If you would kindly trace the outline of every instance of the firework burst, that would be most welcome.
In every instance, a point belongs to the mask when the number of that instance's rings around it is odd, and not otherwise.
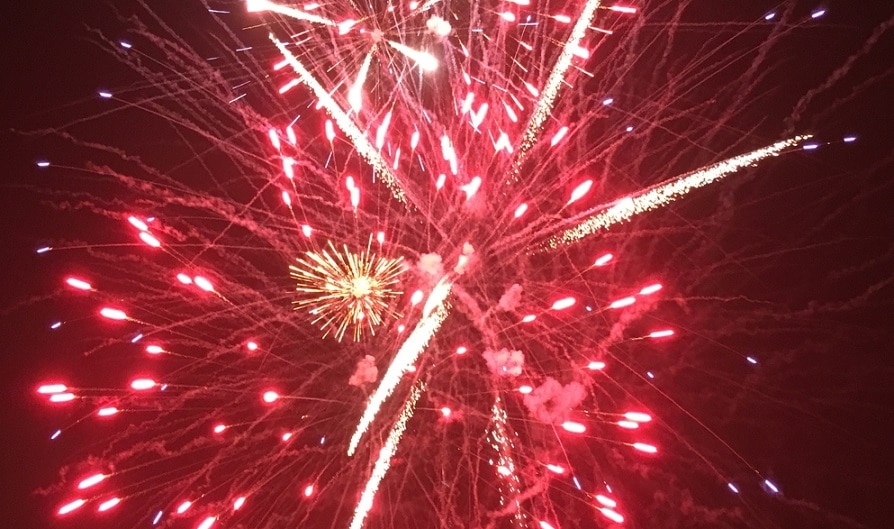
[[[298,265],[290,265],[291,275],[296,282],[296,291],[302,294],[302,299],[295,301],[296,309],[307,310],[313,317],[313,323],[320,325],[325,337],[331,332],[339,342],[350,327],[354,340],[359,340],[365,328],[374,335],[376,327],[380,326],[392,300],[401,293],[396,288],[404,268],[401,258],[389,258],[377,256],[371,250],[372,238],[360,254],[352,253],[345,245],[340,252],[330,240],[325,248],[318,252],[313,251],[307,252],[304,258],[297,259]]]
[[[86,505],[104,513],[127,506],[134,522],[189,519],[193,526],[271,527],[330,524],[334,527],[563,527],[636,519],[624,500],[623,466],[665,451],[663,440],[689,454],[652,416],[679,407],[654,381],[652,348],[680,334],[667,328],[701,271],[675,271],[651,262],[639,243],[650,235],[645,215],[767,159],[799,150],[810,136],[775,130],[765,136],[747,135],[768,50],[761,48],[743,72],[738,40],[701,31],[697,57],[675,40],[685,8],[670,16],[662,3],[652,12],[594,1],[540,1],[310,2],[299,6],[253,0],[237,13],[212,9],[219,54],[205,58],[167,24],[135,22],[133,42],[107,42],[118,58],[149,82],[129,93],[101,92],[102,101],[144,111],[180,131],[182,163],[169,171],[106,144],[75,140],[102,160],[86,169],[112,182],[123,193],[82,199],[78,206],[117,220],[127,229],[119,245],[89,245],[90,277],[68,277],[65,285],[95,304],[100,322],[117,335],[92,348],[93,359],[117,347],[146,355],[115,380],[85,386],[47,380],[37,392],[56,406],[81,406],[81,414],[53,438],[90,420],[129,416],[140,426],[124,429],[99,456],[77,466],[78,483],[63,483],[58,515],[73,516]],[[699,421],[721,448],[720,463],[694,452],[718,489],[740,492],[732,477],[747,473],[754,487],[778,487]],[[740,33],[758,33],[769,48],[781,46],[784,35],[756,20]],[[122,261],[137,264],[141,281],[119,275]],[[706,84],[719,86],[708,102],[692,99]],[[41,162],[44,170],[74,170],[60,163]],[[377,234],[359,253],[351,244]]]

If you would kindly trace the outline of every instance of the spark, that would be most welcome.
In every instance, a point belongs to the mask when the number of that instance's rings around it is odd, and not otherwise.
[[[48,384],[42,385],[37,389],[37,393],[42,394],[48,394],[61,393],[67,391],[67,386],[63,384]]]
[[[378,256],[371,251],[371,237],[365,250],[358,254],[350,251],[346,245],[339,252],[330,240],[325,250],[306,252],[304,258],[297,259],[297,265],[290,265],[291,276],[296,282],[296,291],[303,296],[294,302],[296,309],[308,310],[315,315],[314,324],[319,324],[326,337],[331,331],[337,340],[341,341],[347,329],[351,327],[354,341],[359,341],[365,328],[375,335],[375,328],[382,324],[384,316],[388,313],[390,301],[401,293],[396,288],[404,269],[402,258],[391,258]]]
[[[571,244],[616,224],[630,219],[634,216],[663,206],[697,189],[719,181],[742,168],[755,164],[759,161],[778,154],[811,136],[806,135],[795,137],[743,154],[654,186],[633,197],[629,197],[616,202],[607,207],[596,208],[597,212],[584,214],[587,218],[576,226],[549,240],[546,245],[551,248]]]
[[[103,512],[107,511],[111,509],[120,503],[120,498],[115,497],[101,503],[97,509],[99,512]]]
[[[606,507],[598,508],[599,512],[612,521],[618,523],[623,523],[624,519],[622,515],[611,509]]]
[[[352,86],[349,92],[348,99],[352,109],[356,112],[360,111],[362,107],[363,85],[365,82],[371,63],[373,55],[378,47],[374,44],[366,55],[359,71],[355,82]]]
[[[567,297],[561,299],[554,302],[552,306],[552,310],[563,310],[574,306],[576,302],[575,298],[571,297]]]
[[[58,515],[64,515],[69,513],[83,506],[87,502],[83,499],[78,499],[62,506],[58,511]]]
[[[373,500],[380,484],[390,467],[390,462],[396,451],[403,434],[406,429],[407,423],[414,413],[416,404],[425,387],[423,383],[418,383],[411,391],[396,422],[391,429],[384,445],[380,451],[373,468],[372,473],[363,490],[350,525],[350,529],[360,529],[373,504]]]
[[[77,488],[82,490],[93,486],[103,481],[107,476],[101,473],[99,473],[86,478],[79,482]]]
[[[139,378],[131,381],[130,387],[135,390],[140,391],[146,390],[154,388],[158,383],[152,379],[146,378]]]
[[[430,294],[423,312],[423,317],[419,322],[398,351],[383,377],[379,385],[371,396],[361,418],[349,443],[347,454],[352,457],[358,445],[360,439],[374,419],[383,403],[392,393],[401,379],[403,374],[416,360],[436,332],[447,315],[449,308],[447,299],[453,285],[443,278]]]
[[[68,285],[76,289],[88,291],[93,289],[90,283],[80,279],[72,277],[70,277],[65,280]]]
[[[586,431],[586,427],[582,424],[572,421],[566,421],[561,424],[562,428],[567,431],[573,433],[583,433]]]
[[[578,47],[591,23],[600,4],[601,0],[587,0],[550,74],[538,100],[532,112],[531,118],[522,137],[522,141],[517,150],[516,156],[509,171],[509,182],[517,181],[522,164],[526,161],[528,153],[537,140],[543,125],[550,113],[560,88],[574,56],[574,50]]]
[[[402,203],[407,204],[407,197],[399,180],[377,149],[370,143],[366,136],[341,109],[328,92],[293,54],[287,49],[286,45],[271,34],[270,38],[282,54],[286,61],[299,76],[300,80],[311,89],[329,115],[333,118],[341,130],[346,134],[358,153],[370,164],[392,193],[395,199]]]
[[[639,412],[624,412],[624,417],[631,421],[640,422],[649,422],[652,420],[651,416],[645,413]]]
[[[596,259],[593,266],[599,267],[604,266],[610,262],[613,258],[613,254],[609,253],[603,255]]]
[[[334,21],[297,9],[286,6],[283,6],[267,0],[246,0],[246,7],[248,12],[259,12],[268,11],[276,13],[299,20],[331,26],[337,25]]]
[[[100,310],[100,315],[108,319],[115,320],[124,320],[128,319],[126,313],[119,309],[105,307]]]
[[[424,71],[429,72],[435,71],[439,66],[437,59],[429,53],[424,51],[416,50],[398,42],[388,40],[387,42],[390,46],[410,59],[416,62],[419,67]]]

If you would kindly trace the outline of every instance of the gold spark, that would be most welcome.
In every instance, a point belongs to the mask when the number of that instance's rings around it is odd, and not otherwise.
[[[296,258],[297,264],[289,267],[291,277],[296,280],[296,292],[302,293],[302,298],[294,302],[296,309],[308,309],[315,317],[313,324],[319,324],[326,337],[331,332],[339,342],[349,327],[353,328],[353,339],[358,342],[365,328],[374,335],[376,326],[381,325],[384,316],[389,310],[389,302],[401,292],[395,289],[404,268],[402,258],[391,258],[378,256],[371,251],[371,237],[366,250],[358,254],[350,251],[345,244],[340,252],[330,240],[322,251],[308,251],[304,258]]]

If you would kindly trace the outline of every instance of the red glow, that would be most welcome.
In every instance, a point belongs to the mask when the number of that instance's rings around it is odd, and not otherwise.
[[[663,288],[662,284],[656,283],[647,286],[641,289],[640,295],[648,295],[657,292]]]
[[[547,464],[546,466],[548,470],[552,472],[560,475],[565,473],[565,468],[561,466],[552,464]]]
[[[303,493],[305,497],[310,497],[313,495],[314,491],[314,486],[315,485],[312,484],[308,485],[304,488]]]
[[[87,291],[92,290],[92,286],[87,282],[83,280],[72,277],[68,277],[65,281],[68,285],[74,288]]]
[[[558,300],[554,302],[551,308],[554,310],[563,310],[572,307],[576,302],[575,298],[571,297],[567,297]]]
[[[264,402],[268,403],[272,403],[279,399],[279,395],[276,391],[269,390],[264,392],[262,396]]]
[[[616,309],[632,305],[636,301],[635,297],[630,296],[628,297],[622,298],[611,303],[609,307],[613,309]]]
[[[161,246],[161,244],[159,240],[147,232],[141,231],[139,235],[140,239],[146,244],[151,247],[157,248]]]
[[[424,294],[421,290],[416,290],[412,295],[410,301],[412,305],[416,305],[418,304],[423,300]]]
[[[64,515],[69,513],[79,508],[84,505],[86,501],[82,499],[78,499],[66,504],[59,508],[58,513],[60,515]]]
[[[114,507],[120,503],[120,498],[115,497],[101,503],[97,509],[100,512],[104,512],[109,510]]]
[[[67,387],[63,384],[57,384],[50,384],[42,385],[36,390],[40,394],[47,394],[60,393],[66,391]]]
[[[615,511],[606,507],[603,507],[598,509],[605,517],[617,523],[623,523],[624,517]]]
[[[594,266],[603,266],[609,263],[613,258],[613,254],[609,253],[607,253],[596,259],[595,263],[594,261]]]
[[[669,337],[674,335],[674,330],[660,330],[658,331],[654,331],[649,334],[649,337],[654,339],[661,338]]]
[[[233,506],[233,510],[239,510],[244,504],[246,500],[247,499],[243,496],[237,498],[234,502]]]
[[[145,378],[140,378],[132,381],[130,385],[132,389],[139,391],[151,389],[155,387],[157,383],[153,379]]]
[[[593,179],[588,179],[583,182],[576,187],[573,191],[570,198],[566,204],[570,204],[582,198],[589,192],[592,187],[593,183]]]
[[[601,504],[610,508],[614,508],[618,505],[616,501],[608,497],[601,494],[597,494],[595,498]]]
[[[213,292],[214,288],[211,282],[207,279],[201,276],[194,276],[194,284],[202,290],[208,292]]]
[[[129,216],[127,220],[130,223],[140,231],[148,231],[148,225],[141,220],[133,216]]]
[[[176,512],[178,514],[182,514],[188,510],[191,506],[192,502],[187,500],[183,502],[177,507]]]
[[[632,445],[635,449],[643,452],[652,454],[657,453],[657,447],[649,444],[636,442]]]
[[[571,421],[566,421],[561,424],[562,428],[569,432],[574,433],[583,433],[586,431],[586,427],[583,424]]]
[[[77,488],[81,490],[91,487],[103,481],[107,477],[101,473],[97,473],[81,480],[78,485]]]
[[[63,402],[67,402],[71,401],[75,399],[75,395],[71,393],[55,393],[57,394],[52,394],[49,398],[50,401],[56,403]]]
[[[652,420],[651,416],[645,413],[639,412],[626,412],[624,415],[625,418],[632,421],[641,422],[648,422]]]
[[[552,138],[550,143],[552,148],[553,147],[558,144],[564,137],[568,131],[568,126],[563,126]]]
[[[115,407],[104,407],[106,408],[102,408],[97,411],[97,415],[101,416],[102,417],[111,416],[116,414],[120,411]]]
[[[100,310],[100,315],[106,318],[114,320],[123,320],[127,319],[127,315],[121,310],[107,307],[105,307]]]

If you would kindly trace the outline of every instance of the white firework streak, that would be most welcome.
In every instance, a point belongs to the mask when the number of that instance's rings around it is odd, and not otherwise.
[[[497,452],[496,467],[498,477],[503,483],[500,496],[501,512],[512,512],[516,527],[528,527],[527,520],[522,508],[520,499],[522,483],[518,475],[512,453],[514,447],[507,422],[507,415],[498,396],[492,408],[492,426],[488,434],[488,439],[493,449]],[[507,498],[504,493],[512,497]]]
[[[269,37],[277,47],[286,61],[299,77],[302,82],[311,89],[323,107],[334,120],[339,129],[345,134],[354,146],[358,154],[370,164],[398,201],[409,206],[406,194],[400,184],[398,179],[380,153],[351,119],[339,106],[331,96],[296,57],[287,49],[285,44],[279,40],[271,33]]]
[[[751,165],[770,156],[775,156],[785,149],[790,148],[802,141],[811,138],[811,135],[803,135],[780,141],[774,144],[725,160],[690,173],[653,186],[635,196],[624,198],[610,205],[607,209],[603,206],[601,211],[591,216],[579,224],[548,240],[546,246],[553,248],[574,243],[601,230],[629,219],[634,216],[666,205],[694,190],[716,182],[746,166]]]
[[[396,451],[409,419],[413,415],[417,401],[425,387],[420,381],[413,389],[404,406],[398,419],[392,428],[384,445],[380,451],[371,475],[362,493],[350,525],[350,529],[360,529],[363,525],[365,519],[373,504],[374,497],[382,480],[390,468],[390,462]]]
[[[385,373],[378,387],[370,398],[366,408],[350,441],[347,454],[353,456],[361,438],[378,413],[385,400],[391,395],[406,371],[417,359],[448,314],[449,304],[445,303],[453,284],[443,278],[431,293],[423,311],[423,316],[410,335],[403,344]]]
[[[439,64],[436,58],[429,53],[411,48],[398,42],[392,41],[386,41],[390,46],[410,59],[416,62],[423,71],[433,71],[437,69]]]
[[[375,43],[366,55],[364,60],[358,73],[356,81],[349,91],[348,99],[351,106],[354,111],[358,113],[362,106],[363,86],[367,77],[373,55],[377,49],[377,45]]]
[[[571,65],[574,54],[593,19],[600,4],[600,0],[589,0],[585,5],[549,76],[545,85],[540,94],[540,98],[535,106],[529,123],[523,135],[510,171],[508,184],[517,180],[521,166],[527,158],[527,153],[537,140],[543,124],[550,113],[564,78]]]
[[[337,26],[334,21],[290,7],[281,5],[265,0],[247,0],[246,7],[248,12],[257,12],[268,11],[273,12],[299,20],[331,26]]]

